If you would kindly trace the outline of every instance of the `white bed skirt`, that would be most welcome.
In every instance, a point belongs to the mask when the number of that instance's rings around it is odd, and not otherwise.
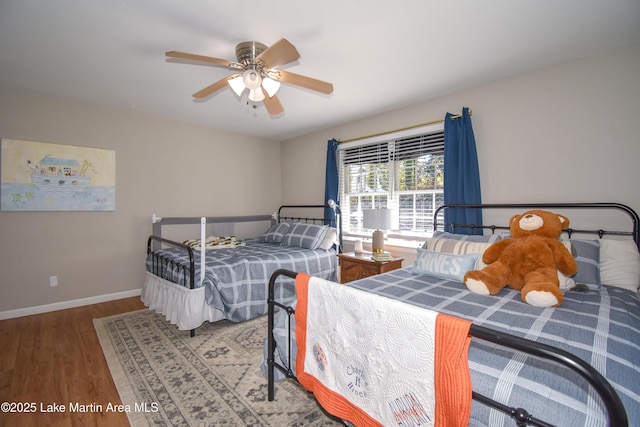
[[[179,330],[188,330],[195,329],[206,321],[212,322],[224,319],[224,313],[206,303],[205,296],[205,288],[201,287],[192,290],[160,278],[146,271],[145,281],[142,287],[141,300],[146,306],[165,316],[166,320],[177,326]]]

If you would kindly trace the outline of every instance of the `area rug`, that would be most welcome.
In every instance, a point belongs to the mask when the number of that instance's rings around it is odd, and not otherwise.
[[[150,310],[140,310],[93,321],[113,378],[132,426],[304,426],[333,426],[342,424],[324,413],[313,398],[292,379],[276,383],[276,399],[272,402],[267,401],[267,382],[259,369],[267,330],[267,318],[263,317],[241,323],[223,321],[204,324],[196,330],[196,336],[191,338],[188,331],[179,331],[160,315]]]

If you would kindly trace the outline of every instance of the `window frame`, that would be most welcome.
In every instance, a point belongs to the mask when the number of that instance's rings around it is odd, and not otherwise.
[[[341,225],[345,237],[360,238],[369,238],[371,231],[361,228],[362,215],[352,215],[352,201],[348,198],[360,197],[356,212],[369,208],[384,208],[389,207],[395,211],[392,217],[392,229],[385,234],[392,239],[414,241],[432,235],[432,218],[422,219],[427,225],[423,231],[412,231],[400,230],[400,199],[402,195],[410,194],[414,196],[413,223],[420,218],[415,216],[415,196],[422,194],[432,194],[432,205],[428,210],[432,212],[443,203],[444,195],[444,184],[437,188],[422,190],[399,190],[395,181],[398,168],[398,161],[389,156],[384,160],[374,157],[382,151],[370,147],[387,145],[393,152],[395,142],[405,140],[409,138],[437,134],[442,142],[434,145],[440,151],[437,155],[444,155],[444,121],[430,124],[377,135],[353,141],[342,143],[337,148],[337,161],[339,177],[339,191],[342,214]],[[379,189],[380,176],[376,176],[375,185],[377,191],[363,191],[347,193],[345,170],[345,155],[346,151],[362,147],[363,158],[372,160],[370,164],[380,163],[388,165],[388,189]],[[361,200],[370,196],[372,201],[364,206]],[[361,177],[360,185],[364,185],[365,177]],[[375,203],[376,199],[381,199],[380,203]],[[352,232],[352,223],[355,228]],[[442,169],[444,160],[442,157]]]

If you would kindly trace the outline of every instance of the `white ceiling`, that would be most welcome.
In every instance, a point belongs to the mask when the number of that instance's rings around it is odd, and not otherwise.
[[[631,0],[381,0],[271,0],[0,0],[0,85],[12,89],[81,100],[235,132],[282,140],[419,102],[458,90],[607,49],[640,41],[640,0]],[[271,118],[264,107],[249,108],[228,88],[203,101],[195,101],[191,94],[232,73],[224,68],[167,62],[164,52],[174,50],[235,60],[235,45],[252,39],[270,46],[282,37],[290,41],[300,53],[300,59],[281,68],[333,83],[334,94],[326,95],[283,84],[278,95],[286,112]]]

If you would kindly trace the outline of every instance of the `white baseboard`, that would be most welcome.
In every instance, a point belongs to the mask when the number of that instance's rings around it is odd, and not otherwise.
[[[141,295],[142,288],[133,290],[114,293],[79,299],[26,308],[4,311],[0,312],[0,320],[8,319],[32,315],[71,308],[94,304]]]

